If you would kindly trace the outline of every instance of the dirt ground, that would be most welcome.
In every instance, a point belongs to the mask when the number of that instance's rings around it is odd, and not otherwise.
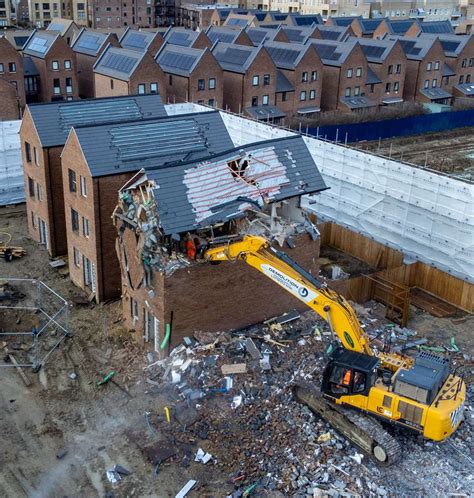
[[[387,139],[380,142],[359,142],[356,146],[364,150],[369,150],[397,160],[401,160],[429,168],[469,180],[474,180],[474,130],[471,126],[450,131],[435,133],[430,133],[414,136]]]
[[[146,448],[159,438],[160,424],[156,423],[150,428],[148,416],[156,418],[170,401],[166,392],[154,389],[146,380],[147,352],[131,338],[122,325],[119,301],[103,305],[87,304],[71,305],[69,321],[72,337],[67,339],[52,353],[47,364],[36,374],[29,370],[24,370],[32,384],[27,388],[15,368],[0,368],[0,497],[66,497],[141,496],[173,497],[189,479],[197,479],[203,486],[187,496],[223,497],[233,490],[228,474],[219,465],[207,466],[191,461],[190,466],[182,467],[177,462],[162,466],[157,474],[146,456]],[[13,237],[12,244],[24,246],[27,256],[10,263],[0,260],[0,278],[39,278],[68,300],[76,300],[79,293],[64,273],[50,267],[47,252],[28,238],[24,206],[0,209],[0,231],[8,231]],[[472,382],[474,369],[471,358],[474,353],[473,318],[467,316],[465,320],[436,319],[426,313],[413,309],[409,327],[417,330],[420,337],[429,336],[432,344],[447,345],[453,336],[464,357],[467,382]],[[429,493],[432,476],[437,472],[448,477],[471,467],[474,448],[470,448],[470,455],[456,455],[452,450],[447,457],[442,447],[435,445],[430,449],[417,442],[410,442],[442,460],[436,468],[429,467],[430,459],[419,462],[408,459],[409,464],[394,473],[394,480],[399,484],[405,479],[411,488]],[[118,463],[133,473],[114,485],[106,479],[106,471]],[[391,490],[390,474],[369,466],[369,470],[384,481],[389,494],[396,495]],[[474,491],[461,482],[449,492],[467,496]],[[115,382],[98,388],[96,383],[113,370]],[[469,433],[469,426],[460,431],[459,442],[465,441]],[[28,327],[28,320],[25,315],[16,326]]]

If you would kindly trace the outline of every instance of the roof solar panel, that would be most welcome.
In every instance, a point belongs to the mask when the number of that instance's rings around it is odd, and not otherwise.
[[[250,56],[252,52],[246,50],[233,47],[229,47],[224,51],[220,52],[218,59],[222,62],[230,64],[243,66],[246,62]]]
[[[284,31],[287,35],[290,41],[298,41],[298,42],[302,41],[305,37],[300,31],[296,29],[292,29],[284,28]]]
[[[336,60],[340,57],[339,56],[338,54],[336,58],[336,46],[322,44],[320,43],[314,43],[314,45],[319,55],[322,59]]]
[[[248,21],[244,19],[232,18],[227,21],[227,25],[234,26],[246,27],[248,25]]]
[[[43,54],[46,52],[49,46],[48,41],[47,39],[36,36],[31,40],[27,48],[32,51],[34,51]]]
[[[47,28],[48,31],[62,31],[64,28],[64,24],[56,22],[53,22],[49,24]]]
[[[267,46],[266,48],[277,65],[294,65],[299,56],[301,52],[298,50],[294,50],[278,47]]]
[[[287,18],[287,14],[274,14],[273,17],[274,20],[278,21],[282,21],[286,19]]]
[[[195,121],[187,120],[175,120],[171,126],[167,122],[160,123],[140,124],[140,126],[122,126],[111,129],[112,143],[118,149],[121,160],[132,160],[164,156],[170,155],[185,151],[192,152],[197,151],[206,150],[206,140]]]
[[[459,41],[453,41],[445,40],[441,39],[440,41],[442,46],[445,51],[450,52],[455,52],[459,46],[461,42]]]
[[[15,44],[19,47],[23,47],[29,37],[27,36],[14,36]]]
[[[111,52],[107,52],[101,62],[101,64],[103,67],[115,70],[121,72],[129,74],[135,65],[137,61],[135,58],[120,54]]]
[[[189,71],[193,66],[196,60],[196,56],[188,54],[178,53],[170,50],[168,51],[164,51],[159,58],[159,64],[171,68],[175,68],[184,71]]]
[[[227,43],[233,43],[237,35],[237,33],[235,34],[216,31],[210,31],[208,34],[209,40],[210,38],[211,43],[215,43],[217,41]]]
[[[145,35],[141,33],[131,33],[129,32],[123,41],[122,46],[127,47],[142,49],[145,49],[147,46],[147,40]]]
[[[368,45],[362,44],[362,48],[366,56],[372,58],[380,58],[384,53],[386,49],[385,47],[382,47],[374,45]]]
[[[140,109],[135,100],[130,99],[126,101],[122,100],[116,101],[98,101],[89,103],[83,102],[63,104],[59,108],[59,118],[61,125],[64,130],[68,130],[73,126],[104,123],[109,122],[119,122],[125,119],[139,119],[143,117]]]
[[[319,24],[320,20],[318,16],[295,16],[294,18],[294,22],[299,26],[310,26],[314,23],[315,24]]]
[[[190,46],[192,42],[192,40],[189,35],[188,33],[178,32],[171,32],[167,38],[165,40],[171,44],[182,46]]]
[[[321,30],[320,32],[322,39],[335,40],[337,40],[339,37],[341,33],[339,31],[329,30],[324,29],[326,30]]]
[[[398,34],[402,33],[406,33],[413,23],[413,21],[398,21],[396,22],[390,22],[390,25],[393,32]]]
[[[99,50],[104,38],[102,35],[94,33],[84,32],[80,37],[75,45],[75,48],[88,50],[96,52]]]
[[[265,31],[261,30],[252,29],[247,32],[247,33],[253,43],[258,45],[263,41],[261,40],[267,39],[267,34]]]
[[[432,21],[428,22],[423,22],[419,25],[422,32],[427,33],[439,34],[442,33],[453,33],[452,27],[449,21]]]

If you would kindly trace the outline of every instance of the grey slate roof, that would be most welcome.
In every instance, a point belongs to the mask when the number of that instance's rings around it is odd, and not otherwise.
[[[445,90],[439,87],[435,87],[437,88],[421,89],[420,88],[420,92],[428,98],[433,101],[442,99],[451,98],[453,94],[451,94]]]
[[[97,56],[104,43],[106,43],[108,36],[108,34],[96,32],[97,31],[90,31],[83,28],[79,33],[70,47],[77,53],[93,56]]]
[[[369,62],[382,63],[390,53],[393,48],[397,42],[395,39],[387,39],[381,40],[375,39],[359,38],[358,41],[361,46],[363,51]]]
[[[40,58],[44,58],[54,42],[60,35],[55,33],[49,33],[46,31],[35,31],[29,38],[25,45],[23,49],[24,54]]]
[[[166,42],[175,45],[186,47],[191,47],[200,33],[189,29],[179,28],[171,28],[165,33],[164,37]]]
[[[351,38],[344,43],[327,40],[312,39],[309,41],[316,49],[322,61],[325,65],[340,66],[346,59],[360,39]]]
[[[22,58],[23,63],[24,75],[25,76],[37,76],[40,74],[39,73],[32,58],[26,56]]]
[[[336,16],[332,17],[331,15],[331,20],[334,25],[339,26],[346,27],[350,25],[355,19],[362,19],[362,16]]]
[[[278,22],[281,23],[285,22],[288,16],[288,13],[274,12],[268,12],[272,21]]]
[[[338,26],[322,25],[318,25],[317,28],[321,36],[321,39],[327,40],[344,41],[349,35],[348,31],[349,31],[348,27]]]
[[[373,34],[380,24],[384,19],[382,18],[378,18],[376,19],[357,19],[358,22],[361,28],[362,33],[366,35],[368,35]]]
[[[382,82],[373,70],[368,65],[367,70],[366,84],[377,84]]]
[[[300,27],[318,25],[323,25],[324,23],[322,16],[319,14],[310,14],[306,15],[294,14],[289,14],[288,17],[292,20],[293,24]]]
[[[394,20],[386,19],[387,26],[390,33],[398,35],[404,35],[412,26],[417,21],[411,20]]]
[[[419,38],[429,38],[433,39],[437,38],[439,39],[445,53],[449,57],[457,57],[461,52],[469,41],[474,37],[474,35],[437,34],[423,33],[419,35]]]
[[[293,86],[286,77],[282,71],[278,70],[277,73],[276,88],[276,92],[283,92],[294,91],[294,87]]]
[[[310,43],[306,45],[294,43],[274,42],[265,43],[265,47],[269,53],[275,65],[279,68],[294,70],[297,66],[308,50],[312,50],[313,48]]]
[[[263,105],[259,106],[255,106],[249,107],[245,109],[248,114],[255,119],[267,121],[267,120],[278,119],[286,116],[284,112],[280,110],[277,106],[273,105]]]
[[[123,48],[119,48],[109,45],[104,51],[94,65],[94,72],[107,76],[125,81],[129,81],[131,76],[147,52],[140,52]]]
[[[448,77],[456,75],[456,73],[447,62],[443,66],[443,76],[447,76]]]
[[[206,50],[179,46],[166,43],[159,51],[156,56],[155,59],[159,65],[165,72],[181,76],[189,77],[194,69],[197,65],[204,54]]]
[[[283,31],[284,31],[288,38],[292,42],[305,44],[309,40],[315,29],[316,28],[310,27],[296,27],[282,26]]]
[[[240,30],[224,27],[226,26],[210,26],[206,31],[206,35],[207,35],[212,44],[216,42],[234,43],[240,34]]]
[[[454,30],[450,21],[448,19],[443,21],[424,21],[418,24],[422,33],[447,34],[454,34]]]
[[[82,127],[75,130],[92,176],[97,177],[136,171],[146,167],[160,167],[179,161],[193,160],[211,155],[233,147],[233,143],[219,113],[215,111],[165,117],[131,122]]]
[[[28,107],[43,147],[61,146],[65,145],[71,126],[89,125],[110,122],[116,123],[139,119],[154,118],[167,115],[159,95],[129,96],[80,100],[68,102],[63,101],[37,104],[29,104]]]
[[[153,169],[146,168],[146,177],[155,183],[156,187],[153,192],[162,228],[165,234],[175,234],[208,227],[219,222],[223,222],[244,216],[247,208],[257,209],[262,205],[306,194],[319,192],[327,188],[303,139],[299,135],[247,145],[233,149],[202,161],[196,161],[165,168]],[[242,174],[242,179],[232,173],[228,161],[246,162],[247,167]]]
[[[257,55],[261,49],[260,47],[251,47],[240,45],[236,45],[218,42],[212,49],[212,52],[222,68],[227,71],[245,74]]]
[[[228,18],[226,21],[226,25],[229,26],[237,27],[242,28],[246,28],[250,23],[251,22],[247,19],[241,18],[232,17],[234,18]]]
[[[63,36],[66,32],[71,26],[71,25],[75,24],[74,21],[62,18],[53,18],[49,25],[47,26],[46,30],[48,31],[52,31],[59,32]]]
[[[135,50],[141,52],[146,51],[157,35],[158,36],[162,36],[156,32],[148,31],[142,31],[127,29],[123,34],[119,41],[122,47],[131,50]]]
[[[269,28],[261,27],[247,27],[246,32],[254,45],[254,46],[258,46],[263,42],[273,41],[275,37],[278,33],[278,30]]]

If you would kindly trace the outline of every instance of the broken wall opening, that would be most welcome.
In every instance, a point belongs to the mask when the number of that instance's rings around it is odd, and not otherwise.
[[[0,363],[0,367],[29,367],[37,371],[46,363],[53,352],[70,335],[69,324],[69,303],[43,282],[35,279],[24,279],[0,278],[0,349],[7,353],[6,357],[7,361]]]

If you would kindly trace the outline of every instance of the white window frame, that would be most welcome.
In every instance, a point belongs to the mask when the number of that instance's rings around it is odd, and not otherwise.
[[[64,60],[64,69],[69,70],[73,69],[72,68],[72,64],[71,60]]]
[[[262,105],[269,105],[269,95],[263,95],[262,98]]]
[[[143,95],[146,94],[146,84],[138,84],[138,93],[139,95]],[[140,90],[144,89],[143,90],[143,91]]]
[[[59,62],[58,60],[53,60],[52,63],[52,70],[55,71],[59,71],[60,67]]]
[[[254,75],[252,78],[252,86],[259,86],[259,75]]]
[[[81,265],[81,256],[79,250],[75,247],[73,247],[73,258],[74,264],[76,267],[80,267]]]
[[[82,228],[83,236],[89,240],[90,234],[89,220],[85,217],[83,215],[82,220]]]
[[[80,176],[80,187],[81,195],[86,198],[87,196],[87,185],[86,178],[82,176]]]

